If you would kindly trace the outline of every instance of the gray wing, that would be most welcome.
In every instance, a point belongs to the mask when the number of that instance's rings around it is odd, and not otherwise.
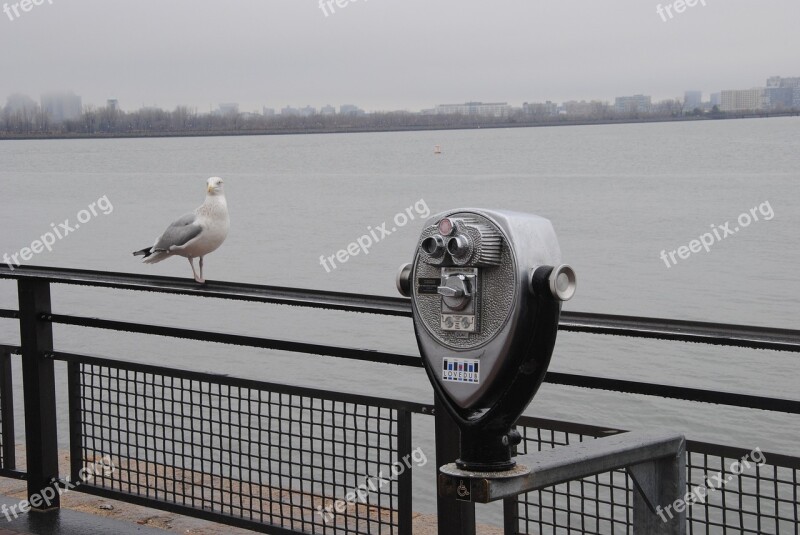
[[[170,225],[158,240],[153,248],[154,251],[168,251],[174,246],[183,246],[202,232],[202,227],[196,223],[196,217],[194,213],[190,213],[183,216]]]

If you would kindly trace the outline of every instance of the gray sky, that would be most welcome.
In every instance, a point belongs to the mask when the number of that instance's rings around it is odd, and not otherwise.
[[[107,98],[119,98],[121,108],[130,111],[149,104],[169,108],[185,103],[205,111],[221,102],[238,102],[243,112],[273,107],[354,103],[369,110],[425,108],[440,103],[472,100],[503,101],[518,105],[525,101],[611,99],[618,95],[646,93],[657,99],[682,96],[685,89],[702,89],[704,93],[763,85],[769,75],[800,76],[800,2],[796,0],[706,0],[665,21],[656,13],[657,0],[352,0],[326,17],[316,0],[47,0],[12,20],[0,11],[0,104],[11,92],[24,92],[36,98],[48,90],[73,90],[89,104],[104,104]]]

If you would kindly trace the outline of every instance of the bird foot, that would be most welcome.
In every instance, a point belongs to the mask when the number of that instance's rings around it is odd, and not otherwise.
[[[200,284],[205,284],[205,279],[199,277],[195,277],[195,281]]]

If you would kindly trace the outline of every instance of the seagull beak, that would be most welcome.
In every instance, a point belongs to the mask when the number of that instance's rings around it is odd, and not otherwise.
[[[207,187],[207,192],[210,193],[214,190],[214,186],[209,184]]]

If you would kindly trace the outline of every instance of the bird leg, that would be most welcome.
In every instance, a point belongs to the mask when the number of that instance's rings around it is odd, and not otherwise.
[[[198,278],[198,275],[195,270],[194,262],[192,257],[188,257],[189,262],[192,269],[193,275],[196,282],[201,283],[201,284],[205,282],[202,277],[202,258],[201,261],[201,274]]]

